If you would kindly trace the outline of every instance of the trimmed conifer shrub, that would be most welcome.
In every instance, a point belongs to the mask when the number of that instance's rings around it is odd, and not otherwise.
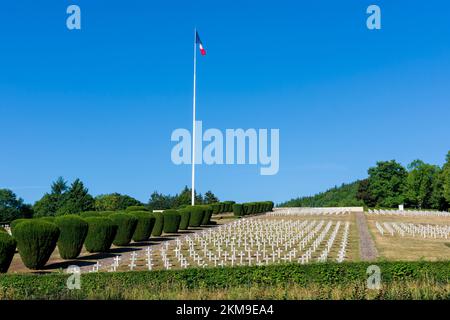
[[[243,216],[243,205],[241,204],[234,204],[233,207],[233,212],[234,216],[239,217]]]
[[[49,259],[56,246],[60,232],[58,227],[55,224],[44,221],[40,221],[40,219],[31,219],[31,220],[18,223],[15,227],[14,232],[14,237],[17,242],[17,247],[22,260],[26,267],[33,270],[42,269]]]
[[[16,226],[22,222],[27,221],[31,221],[31,219],[20,218],[20,219],[13,220],[10,224],[11,232],[13,235],[14,237],[14,231]]]
[[[132,238],[134,242],[147,241],[150,237],[155,223],[155,219],[154,215],[147,211],[135,211],[131,213],[130,214],[134,215],[137,219],[137,223],[135,231]]]
[[[213,210],[211,206],[209,205],[204,205],[204,213],[201,224],[204,225],[208,225],[210,224],[210,220],[213,213]]]
[[[60,230],[60,235],[57,244],[59,253],[62,259],[74,259],[78,257],[81,252],[82,248],[88,232],[88,223],[80,217],[76,215],[66,215],[55,218],[55,223]]]
[[[235,201],[225,201],[223,202],[225,205],[225,212],[231,212],[233,211],[233,207],[232,207],[235,203]]]
[[[0,232],[0,273],[6,273],[10,265],[15,253],[16,245],[17,244],[15,239],[8,234],[6,232]]]
[[[179,210],[178,210],[181,220],[180,218],[179,230],[187,230],[189,226],[190,214],[191,216],[190,210],[187,208]]]
[[[108,217],[113,214],[118,213],[120,212],[117,211],[100,211],[99,214],[99,216],[104,217]]]
[[[190,227],[199,227],[201,224],[203,220],[203,217],[205,213],[205,209],[200,206],[191,206],[190,209],[191,214],[189,224]]]
[[[216,214],[220,213],[220,209],[221,207],[219,203],[214,203],[210,204],[210,205],[213,211],[213,214]]]
[[[41,221],[43,221],[53,223],[55,222],[55,217],[53,216],[46,216],[37,218],[35,219],[39,219]]]
[[[89,224],[88,233],[84,244],[87,251],[91,253],[106,252],[109,250],[115,237],[117,230],[117,226],[111,219],[103,217],[89,217],[84,220]]]
[[[163,229],[164,233],[177,233],[179,228],[181,217],[177,210],[166,210],[163,212],[164,218],[164,224]]]
[[[125,209],[126,212],[141,211],[148,211],[148,209],[144,206],[130,206]]]
[[[100,217],[101,215],[99,211],[85,211],[87,212],[83,212],[79,213],[79,216],[83,218],[96,217]]]
[[[134,215],[125,213],[116,213],[108,216],[117,226],[117,230],[116,235],[114,239],[113,244],[117,246],[125,246],[129,244],[136,229],[137,224],[138,220]]]
[[[155,236],[161,236],[161,235],[163,231],[164,221],[164,217],[163,213],[159,212],[154,212],[153,214],[155,217],[155,223],[152,231],[152,235]]]

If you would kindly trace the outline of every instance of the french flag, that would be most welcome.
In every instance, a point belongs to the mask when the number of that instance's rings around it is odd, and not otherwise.
[[[198,44],[201,55],[204,56],[206,55],[206,50],[205,50],[198,34],[198,32],[196,32],[196,44]]]

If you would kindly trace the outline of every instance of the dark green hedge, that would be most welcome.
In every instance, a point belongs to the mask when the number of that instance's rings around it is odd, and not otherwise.
[[[49,259],[56,246],[60,232],[58,227],[55,224],[43,221],[39,219],[30,219],[32,220],[21,222],[15,227],[14,236],[17,242],[17,247],[22,260],[27,268],[35,270],[42,269]]]
[[[116,213],[108,216],[117,226],[117,230],[116,235],[114,239],[113,244],[117,246],[125,246],[130,243],[137,226],[138,219],[134,215],[125,213]]]
[[[208,225],[210,224],[210,220],[212,216],[213,212],[213,210],[211,206],[209,205],[205,205],[203,206],[204,210],[204,214],[202,220],[201,225]]]
[[[213,213],[213,214],[217,214],[221,213],[220,211],[221,207],[220,203],[214,203],[210,205],[212,207]]]
[[[243,203],[242,206],[242,215],[247,215],[268,212],[272,211],[274,204],[272,201],[267,201],[263,202],[253,202]]]
[[[87,251],[91,253],[106,252],[109,250],[115,237],[117,230],[117,226],[111,219],[103,217],[90,217],[85,219],[89,226],[88,233],[85,242],[85,247]]]
[[[161,236],[162,232],[163,232],[164,222],[164,218],[163,213],[159,212],[154,212],[153,214],[155,217],[155,223],[152,231],[152,235],[155,236]]]
[[[0,273],[6,273],[10,265],[15,253],[16,247],[17,244],[15,239],[11,236],[5,232],[0,232]]]
[[[177,233],[179,228],[181,217],[177,210],[166,210],[163,212],[164,218],[164,224],[163,229],[164,233]]]
[[[20,218],[20,219],[13,220],[10,224],[11,232],[14,237],[14,235],[15,227],[22,222],[27,221],[31,221],[31,219]]]
[[[201,207],[203,206],[190,206],[189,209],[191,213],[189,224],[189,227],[199,227],[201,224],[203,220],[203,217],[205,212],[204,208]]]
[[[138,242],[143,241],[147,241],[150,237],[155,223],[155,219],[154,215],[147,211],[134,211],[129,214],[133,214],[137,219],[137,223],[135,231],[133,235],[133,241]]]
[[[57,245],[59,253],[62,259],[74,259],[78,257],[81,252],[85,240],[88,232],[88,223],[80,217],[75,215],[58,216],[54,221],[60,230],[60,234]]]
[[[233,205],[237,202],[233,201],[225,201],[223,202],[224,206],[224,210],[226,210],[223,212],[232,212],[233,210]]]
[[[112,273],[104,272],[83,274],[81,290],[69,290],[65,284],[69,275],[60,274],[40,275],[23,274],[18,275],[8,274],[0,277],[0,291],[14,293],[14,299],[86,299],[93,296],[98,292],[104,292],[114,288],[119,288],[123,291],[129,290],[146,283],[166,288],[175,284],[189,289],[202,288],[228,288],[257,285],[267,286],[276,285],[285,285],[294,283],[302,285],[315,284],[322,286],[330,286],[350,284],[360,284],[364,289],[367,279],[367,267],[374,263],[361,262],[357,263],[318,263],[302,265],[296,264],[289,264],[273,265],[257,267],[193,268],[181,270],[126,272],[118,272]],[[446,285],[450,280],[450,264],[447,260],[439,262],[377,262],[376,265],[380,267],[382,275],[382,284],[388,284],[395,281],[413,280],[418,281],[432,281]]]
[[[190,210],[186,208],[183,208],[185,209],[178,210],[181,220],[180,218],[179,230],[187,230],[189,226],[190,214],[191,216]]]
[[[234,216],[239,217],[243,216],[243,205],[241,204],[234,204],[233,206],[233,210]]]
[[[144,211],[149,211],[147,210],[149,209],[144,206],[129,206],[131,207],[127,207],[125,211],[127,212]]]

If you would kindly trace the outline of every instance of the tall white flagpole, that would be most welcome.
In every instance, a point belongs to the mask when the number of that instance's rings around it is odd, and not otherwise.
[[[197,46],[196,41],[196,33],[197,35],[196,28],[194,30],[194,61],[193,84],[193,123],[192,146],[192,175],[191,204],[195,206],[195,163],[196,143],[195,145],[196,137],[196,83],[196,52]]]

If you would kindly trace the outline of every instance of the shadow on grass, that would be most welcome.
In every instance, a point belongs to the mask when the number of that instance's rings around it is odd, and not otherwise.
[[[62,269],[66,269],[70,266],[77,265],[75,266],[82,267],[89,266],[97,264],[96,263],[96,261],[85,261],[80,259],[85,259],[83,258],[79,259],[81,260],[70,260],[59,262],[49,264],[45,266],[43,270],[49,270]],[[45,273],[50,273],[50,271],[46,272],[42,272]]]

